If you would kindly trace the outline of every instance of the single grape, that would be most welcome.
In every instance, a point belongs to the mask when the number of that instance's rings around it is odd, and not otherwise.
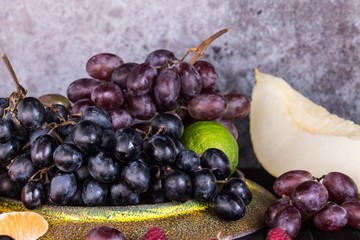
[[[29,134],[29,132],[35,130],[33,129],[28,129],[23,126],[16,117],[14,117],[12,113],[9,111],[8,111],[3,118],[10,121],[12,125],[12,137],[21,141],[27,141]]]
[[[85,206],[85,204],[82,198],[83,183],[82,182],[78,182],[78,187],[76,192],[73,198],[72,199],[68,204],[68,205],[75,206]]]
[[[118,180],[110,185],[110,200],[113,205],[118,205],[122,206],[131,205],[135,205],[139,203],[140,201],[140,195],[137,193],[131,190],[127,185],[127,184],[120,180]]]
[[[225,113],[226,109],[226,102],[223,96],[219,95],[220,94],[208,93],[201,93],[196,96],[190,100],[187,106],[188,107],[188,111],[191,117],[197,120],[213,120],[220,117],[221,116]]]
[[[326,206],[328,199],[328,192],[324,185],[316,181],[310,180],[311,181],[306,181],[298,185],[294,190],[291,196],[291,200],[294,206],[298,208],[301,212],[308,213],[314,213]]]
[[[68,86],[67,91],[67,96],[69,100],[73,103],[75,103],[82,99],[90,99],[91,97],[91,92],[92,92],[94,88],[101,84],[102,82],[98,80],[90,78],[81,78],[74,81]]]
[[[177,59],[174,54],[174,53],[168,50],[164,49],[159,49],[152,52],[146,57],[145,62],[155,67],[163,67],[166,63],[170,63],[176,61]]]
[[[274,227],[277,227],[282,229],[287,232],[290,237],[294,238],[299,233],[301,226],[302,219],[301,218],[301,214],[299,210],[294,206],[293,205],[289,205],[284,207],[276,214],[274,221]]]
[[[151,89],[153,85],[153,83],[157,75],[157,72],[156,68],[152,66],[148,63],[143,63],[138,65],[130,72],[127,80],[127,84],[126,88],[129,95],[134,96],[139,96],[147,94]]]
[[[12,125],[10,120],[6,119],[0,119],[0,143],[4,143],[10,140],[12,136]]]
[[[116,84],[122,89],[126,89],[127,84],[127,80],[128,76],[133,69],[139,64],[136,63],[124,63],[113,71],[111,78],[111,81]]]
[[[347,201],[343,203],[342,204],[341,206],[347,211],[348,217],[348,225],[357,229],[360,230],[360,203],[357,199],[357,201],[352,200],[354,201]]]
[[[153,204],[163,203],[168,201],[170,200],[166,197],[166,195],[162,185],[162,181],[160,178],[156,178],[156,179],[152,181],[148,189],[142,196],[145,199],[143,200]]]
[[[112,152],[115,146],[115,132],[111,129],[104,129],[102,135],[102,141],[101,148],[105,151],[110,153],[111,152]]]
[[[146,152],[151,160],[154,164],[162,166],[167,165],[171,163],[175,160],[176,154],[176,147],[174,143],[171,138],[165,135],[153,135],[144,143],[144,147]]]
[[[203,154],[201,155],[200,160],[200,164],[203,168],[207,168],[210,169],[218,180],[223,180],[228,177],[231,171],[230,166],[230,161],[224,152],[219,149],[215,148],[210,148],[206,150],[205,150]]]
[[[51,179],[50,186],[49,195],[51,200],[55,203],[59,205],[65,205],[71,201],[75,195],[77,190],[77,183],[75,175],[72,173],[59,172]]]
[[[160,71],[160,72],[154,82],[153,95],[157,108],[159,112],[163,112],[171,110],[175,108],[178,102],[178,98],[180,94],[181,84],[180,78],[177,72],[172,69],[168,68]]]
[[[99,182],[108,183],[112,182],[119,178],[120,174],[120,166],[117,160],[116,160],[109,154],[105,152],[101,151],[100,151],[95,154],[89,157],[88,162],[88,169],[91,176]]]
[[[56,139],[50,135],[46,134],[42,135],[35,139],[35,140],[31,146],[30,153],[32,162],[37,166],[41,168],[44,167],[48,167],[54,163],[53,158],[53,154],[58,144]]]
[[[200,61],[196,61],[193,66],[195,67],[195,68],[199,73],[201,77],[202,85],[202,89],[209,89],[211,88],[217,83],[218,79],[218,75],[213,65],[210,63],[206,61],[198,60]]]
[[[54,104],[50,107],[46,108],[45,121],[48,123],[55,123],[53,122],[60,123],[61,121],[68,120],[70,113],[70,112],[64,105],[60,104]]]
[[[177,154],[174,163],[174,167],[180,170],[190,173],[194,172],[199,169],[200,163],[200,157],[195,151],[187,149],[182,149],[184,150],[180,150]]]
[[[265,213],[265,221],[268,227],[273,228],[275,227],[275,218],[278,212],[280,212],[284,207],[289,205],[290,203],[290,199],[286,197],[282,198],[279,198],[268,207]]]
[[[143,146],[143,140],[141,134],[134,129],[130,128],[122,128],[124,129],[120,129],[115,132],[115,146],[114,153],[116,158],[121,161],[129,161],[135,159],[136,159],[140,156]]]
[[[22,126],[23,126],[28,129],[35,129],[41,127],[45,120],[45,109],[42,103],[37,98],[31,97],[27,97],[21,100],[20,100],[16,107],[16,115]]]
[[[194,97],[199,94],[202,88],[202,84],[201,77],[199,73],[195,68],[194,66],[186,62],[181,62],[176,66],[176,70],[178,71],[181,81],[181,88],[180,93],[183,98],[188,100]]]
[[[234,122],[234,121],[228,119],[222,118],[224,117],[220,117],[213,120],[219,123],[227,129],[233,136],[237,141],[239,135],[238,130]]]
[[[86,161],[83,161],[83,163],[78,169],[73,172],[74,173],[76,177],[79,182],[83,182],[88,178],[90,177],[90,172],[89,174],[88,166]]]
[[[91,178],[85,180],[82,190],[82,199],[86,206],[100,206],[105,204],[106,202],[108,191],[108,185],[105,183],[100,182],[95,180]]]
[[[55,150],[53,154],[53,159],[55,163],[55,164],[61,171],[68,172],[72,172],[76,170],[81,166],[83,162],[83,158],[82,154],[74,145],[68,144],[63,144],[58,146]]]
[[[133,118],[127,111],[122,108],[116,108],[118,109],[111,110],[108,112],[111,118],[112,122],[113,129],[116,130],[123,128],[130,127],[133,121]]]
[[[275,193],[279,196],[284,196],[282,195],[290,196],[294,190],[300,183],[311,180],[313,179],[312,175],[308,171],[302,170],[293,170],[284,173],[277,178],[274,182],[273,185],[273,189]]]
[[[192,183],[190,178],[189,175],[182,171],[178,170],[173,170],[173,171],[166,175],[163,180],[163,187],[166,195],[171,201],[178,202],[185,202],[190,199],[192,192]]]
[[[141,193],[147,190],[150,184],[150,172],[149,168],[147,164],[141,161],[137,160],[129,162],[122,170],[121,173],[121,177],[124,182],[128,185],[131,190],[137,193]]]
[[[80,114],[78,113],[82,114],[87,107],[92,106],[95,104],[90,100],[92,99],[81,99],[77,101],[73,104],[71,111],[71,114]]]
[[[323,178],[322,182],[328,191],[329,195],[329,200],[333,201],[339,204],[341,204],[346,201],[351,200],[356,200],[358,196],[358,188],[355,182],[348,176],[342,173],[338,172],[330,172]]]
[[[99,125],[89,120],[83,120],[81,121],[75,125],[72,132],[72,136],[73,140],[76,145],[80,150],[90,152],[94,151],[101,145],[102,141],[102,130],[99,126]]]
[[[125,235],[120,231],[114,228],[109,227],[105,226],[99,226],[91,229],[86,235],[85,240],[126,240]]]
[[[156,107],[153,98],[149,95],[145,94],[147,95],[135,96],[128,95],[125,102],[125,108],[128,113],[134,118],[136,118],[142,120],[149,120],[156,115]]]
[[[91,99],[94,104],[99,107],[107,111],[121,107],[124,101],[124,97],[121,89],[116,84],[109,82],[105,83],[103,83],[94,88],[94,89],[91,94]]]
[[[34,182],[29,182],[22,188],[21,199],[22,202],[27,209],[34,209],[39,208],[42,204],[43,200],[45,196],[45,189],[43,185],[40,181],[32,181]]]
[[[7,172],[5,172],[0,174],[0,197],[14,198],[18,198],[20,196],[22,187],[24,185],[17,182],[11,180]]]
[[[19,140],[15,138],[13,138],[8,141],[4,143],[0,143],[0,167],[6,167],[16,155],[20,152],[21,148],[21,145]]]
[[[250,99],[244,95],[239,93],[229,93],[225,95],[224,96],[225,100],[227,104],[227,108],[225,113],[221,116],[224,118],[229,119],[233,121],[246,117],[249,114],[250,110]]]
[[[228,179],[224,185],[223,188],[223,190],[228,190],[238,195],[243,201],[246,206],[252,201],[252,193],[249,188],[245,181],[244,181],[239,178],[231,177],[233,178]]]
[[[10,236],[6,235],[0,235],[0,240],[16,240]]]
[[[82,120],[89,120],[96,123],[97,124],[102,128],[105,129],[111,129],[112,127],[112,121],[110,116],[108,112],[101,108],[96,106],[88,106],[83,112],[82,116]]]
[[[334,204],[329,204],[323,208],[319,211],[314,214],[313,219],[314,224],[318,229],[326,231],[336,231],[341,229],[346,226],[346,225],[348,221],[348,215],[346,210],[342,207],[338,205]]]
[[[183,133],[184,131],[184,126],[180,118],[177,116],[173,114],[169,113],[164,113],[158,115],[153,118],[150,125],[152,134],[156,134],[156,133],[160,132],[172,138],[173,139],[179,139]]]
[[[201,169],[194,172],[191,177],[192,183],[193,192],[192,194],[194,198],[195,199],[199,201],[203,201],[203,202],[211,200],[215,195],[216,191],[216,179],[213,173],[208,169]]]
[[[245,216],[246,211],[246,207],[241,198],[237,195],[229,191],[222,191],[214,197],[212,202],[215,213],[219,218],[226,220],[235,221],[233,220],[238,220]]]
[[[32,175],[36,173],[38,169],[34,164],[31,159],[30,154],[26,153],[25,153],[23,154],[22,154],[13,161],[8,170],[8,173],[11,179],[12,180],[18,182],[25,182],[29,180]]]
[[[110,53],[98,53],[90,58],[86,64],[86,70],[89,75],[94,78],[97,79],[109,81],[111,80],[111,77],[114,70],[124,63],[122,59],[118,56],[114,54]]]

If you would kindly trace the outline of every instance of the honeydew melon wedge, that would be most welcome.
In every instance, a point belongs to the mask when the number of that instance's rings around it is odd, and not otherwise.
[[[316,177],[320,177],[332,171],[336,171],[344,173],[351,177],[360,188],[360,126],[351,121],[339,117],[334,114],[329,113],[326,109],[316,104],[295,90],[283,79],[255,70],[255,77],[256,81],[253,89],[250,116],[250,129],[251,139],[256,157],[263,167],[271,174],[276,177],[289,170],[302,169],[307,170]]]
[[[275,201],[275,197],[269,192],[254,182],[247,180],[247,183],[253,195],[253,201],[247,206],[245,215],[242,219],[235,221],[230,221],[220,220],[214,213],[211,208],[209,203],[202,203],[192,200],[182,203],[173,203],[149,204],[130,206],[79,207],[73,206],[55,206],[45,205],[33,211],[43,216],[49,225],[48,232],[40,239],[62,239],[81,240],[85,239],[87,232],[94,227],[103,225],[116,228],[122,231],[128,240],[142,239],[143,236],[148,229],[153,226],[158,226],[164,229],[169,240],[174,239],[208,239],[216,236],[220,231],[222,236],[242,237],[265,227],[264,214],[267,208]],[[0,212],[28,211],[20,201],[4,198],[0,198]]]

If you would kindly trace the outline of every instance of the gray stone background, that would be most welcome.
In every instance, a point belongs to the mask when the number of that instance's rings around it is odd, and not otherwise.
[[[254,0],[248,1],[214,0],[180,1],[168,0],[146,1],[104,1],[100,0],[84,1],[44,1],[0,0],[0,51],[8,55],[21,82],[31,96],[38,96],[52,92],[65,94],[67,86],[75,79],[86,76],[85,63],[93,55],[100,52],[110,52],[120,55],[125,61],[142,62],[149,52],[161,48],[172,50],[179,57],[189,48],[197,46],[204,39],[223,28],[232,28],[230,32],[217,39],[205,53],[204,58],[213,63],[220,75],[220,83],[224,91],[236,91],[245,93],[250,96],[254,82],[253,69],[258,66],[260,70],[285,78],[295,89],[332,112],[360,124],[360,58],[360,0],[301,0],[297,1],[279,0]],[[248,119],[236,123],[240,132],[241,167],[258,166],[249,142]],[[8,96],[14,89],[8,73],[4,65],[0,62],[0,96]]]

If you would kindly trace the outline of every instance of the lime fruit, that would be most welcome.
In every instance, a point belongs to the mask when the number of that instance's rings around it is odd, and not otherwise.
[[[180,139],[181,143],[183,144],[186,149],[190,149],[196,152],[201,155],[206,149],[212,148],[216,148],[222,150],[226,154],[230,161],[231,169],[231,174],[234,172],[238,164],[238,158],[239,150],[238,145],[236,140],[233,136],[225,127],[218,123],[213,121],[198,121],[186,127],[183,134]]]

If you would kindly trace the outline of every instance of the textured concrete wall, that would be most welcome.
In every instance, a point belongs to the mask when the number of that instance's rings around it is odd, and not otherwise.
[[[100,52],[114,52],[127,61],[141,62],[149,52],[161,48],[171,49],[180,57],[188,48],[197,46],[201,41],[222,28],[231,28],[232,31],[217,39],[206,52],[205,58],[213,63],[221,76],[221,85],[226,90],[234,89],[250,95],[254,83],[253,70],[257,66],[263,71],[283,77],[295,88],[311,99],[335,113],[360,123],[360,34],[360,0],[339,1],[311,0],[294,1],[280,0],[261,0],[243,1],[217,0],[179,1],[169,0],[147,1],[103,1],[99,0],[87,1],[27,1],[0,1],[0,52],[7,53],[21,82],[29,91],[29,95],[36,96],[52,92],[65,94],[67,85],[75,79],[86,76],[85,64],[89,57]],[[7,96],[14,88],[4,65],[0,63],[0,96]],[[247,121],[242,121],[237,124],[242,134],[241,144],[248,146]],[[250,152],[243,161],[244,165],[254,164],[253,156]]]

